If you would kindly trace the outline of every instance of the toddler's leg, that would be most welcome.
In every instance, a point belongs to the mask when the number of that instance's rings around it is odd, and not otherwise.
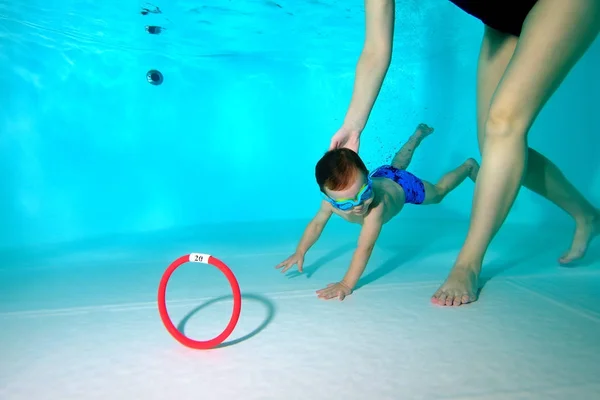
[[[479,169],[479,165],[476,160],[469,158],[460,166],[446,174],[434,185],[423,180],[425,187],[425,199],[422,205],[440,203],[445,197],[449,193],[453,190],[468,177],[475,183]]]
[[[414,151],[420,144],[423,139],[433,132],[433,128],[428,127],[426,124],[419,124],[414,132],[409,139],[401,148],[396,154],[393,159],[391,165],[395,167],[403,170],[407,168],[411,161]]]

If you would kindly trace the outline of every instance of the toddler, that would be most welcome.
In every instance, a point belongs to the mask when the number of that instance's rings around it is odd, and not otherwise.
[[[317,162],[315,170],[316,179],[324,198],[316,215],[307,226],[294,254],[275,267],[285,273],[295,264],[301,273],[305,254],[317,240],[332,215],[336,214],[349,222],[362,224],[357,247],[353,255],[348,271],[340,282],[331,284],[317,292],[319,298],[327,299],[338,298],[342,300],[352,292],[365,268],[383,225],[399,213],[406,203],[425,205],[441,203],[444,197],[468,177],[475,182],[480,165],[472,158],[467,159],[463,164],[446,174],[435,184],[420,179],[406,170],[410,163],[415,149],[434,130],[424,124],[420,124],[410,138],[395,155],[390,165],[383,165],[369,173],[365,165],[356,152],[346,148],[339,148],[329,151]]]

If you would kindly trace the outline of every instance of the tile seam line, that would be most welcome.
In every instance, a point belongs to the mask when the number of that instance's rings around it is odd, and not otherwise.
[[[600,317],[596,315],[592,312],[585,311],[568,305],[562,302],[556,300],[551,297],[529,288],[509,278],[510,279],[506,279],[506,283],[516,288],[534,295],[552,304],[570,312],[588,319],[596,323],[600,323]]]

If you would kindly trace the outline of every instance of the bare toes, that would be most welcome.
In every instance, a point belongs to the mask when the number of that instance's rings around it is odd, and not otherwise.
[[[566,264],[570,263],[574,261],[578,261],[584,257],[585,251],[576,251],[574,252],[569,252],[561,257],[560,259],[559,257],[559,262],[562,264]]]
[[[447,295],[445,292],[442,292],[438,298],[438,304],[443,305],[444,305],[446,301]]]
[[[451,295],[446,298],[445,306],[446,304],[446,306],[450,306],[452,305],[454,300],[454,296],[452,295]]]

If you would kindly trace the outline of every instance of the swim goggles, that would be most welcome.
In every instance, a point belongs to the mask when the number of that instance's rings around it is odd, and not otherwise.
[[[373,196],[372,181],[369,175],[366,184],[362,186],[356,197],[352,199],[341,199],[335,200],[331,198],[324,193],[322,193],[324,198],[337,209],[344,211],[350,210],[352,208],[359,205]]]

